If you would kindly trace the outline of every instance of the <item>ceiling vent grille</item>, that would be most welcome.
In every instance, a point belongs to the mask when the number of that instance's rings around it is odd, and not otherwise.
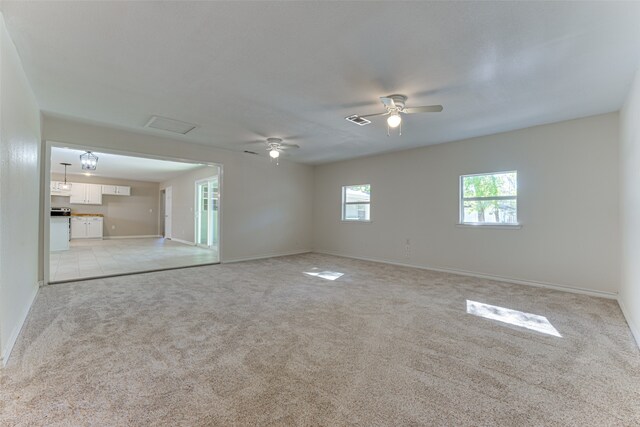
[[[358,125],[363,126],[371,123],[371,121],[365,118],[361,117],[357,115],[354,115],[344,118],[349,121]]]
[[[145,127],[157,129],[174,133],[183,134],[183,135],[197,128],[197,125],[172,119],[156,116],[152,116],[150,120],[146,123]]]

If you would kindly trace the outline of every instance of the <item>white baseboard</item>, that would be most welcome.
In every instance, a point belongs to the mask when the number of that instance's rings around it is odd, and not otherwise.
[[[132,239],[153,238],[160,238],[163,236],[159,235],[133,235],[129,236],[104,236],[103,238],[104,240],[121,239]]]
[[[618,298],[618,303],[630,329],[635,339],[637,345],[640,347],[640,327],[634,323],[632,318],[630,315],[630,311],[626,308],[624,304],[620,298]]]
[[[401,263],[396,261],[353,256],[330,251],[314,250],[315,253],[331,255],[366,261],[383,263],[400,266],[441,272],[492,280],[509,283],[546,288],[561,291],[611,299],[617,299],[617,293],[592,290],[545,282],[541,282],[500,276],[490,275],[463,270],[427,266],[405,263]]]
[[[30,311],[32,305],[36,297],[39,290],[39,286],[36,286],[32,294],[29,299],[28,304],[26,304],[20,316],[19,322],[17,322],[10,335],[5,348],[2,350],[2,354],[0,356],[0,366],[4,367],[8,361],[11,353],[19,335],[22,328],[25,322]]]
[[[192,246],[195,246],[195,242],[192,242],[181,239],[174,238],[170,238],[170,240],[180,243]]]
[[[287,256],[303,254],[312,252],[314,251],[307,249],[303,249],[305,250],[300,250],[296,251],[275,253],[269,254],[257,255],[249,257],[238,258],[234,258],[221,260],[221,263],[227,264],[228,263],[233,263],[263,259]]]

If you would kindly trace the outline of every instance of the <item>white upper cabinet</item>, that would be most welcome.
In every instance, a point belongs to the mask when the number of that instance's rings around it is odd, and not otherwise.
[[[86,204],[86,191],[85,184],[77,183],[71,187],[70,200],[70,204]]]
[[[94,204],[98,205],[102,204],[102,185],[79,183],[73,183],[70,194],[70,204]]]
[[[70,196],[71,192],[71,188],[73,187],[73,183],[67,182],[67,187],[65,190],[64,186],[64,182],[60,181],[51,181],[51,185],[50,187],[51,193],[52,195],[61,196]]]
[[[102,194],[105,195],[113,195],[126,196],[130,196],[130,188],[129,186],[107,185],[102,185]]]
[[[59,181],[51,181],[50,191],[52,196],[70,196],[70,204],[93,204],[102,205],[102,195],[131,196],[131,186],[107,185],[80,183],[75,183],[67,182],[68,189],[63,189],[63,182]]]

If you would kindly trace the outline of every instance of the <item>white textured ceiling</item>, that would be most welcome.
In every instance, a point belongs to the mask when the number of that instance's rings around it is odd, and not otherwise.
[[[244,142],[269,137],[293,138],[302,147],[290,156],[300,162],[319,163],[459,139],[618,110],[622,104],[640,57],[640,2],[214,2],[2,2],[5,19],[43,111],[140,130],[153,114],[194,123],[200,127],[180,140],[244,151]],[[444,113],[406,117],[402,136],[387,137],[383,118],[361,128],[344,120],[345,115],[381,112],[378,97],[392,93],[407,94],[410,105],[443,104]]]
[[[51,152],[51,171],[57,173],[64,173],[64,167],[60,163],[64,162],[72,165],[67,167],[67,174],[83,174],[89,172],[91,176],[116,178],[132,180],[155,182],[163,182],[188,171],[204,166],[200,164],[185,163],[120,155],[98,152],[94,152],[98,157],[98,163],[95,171],[86,171],[82,170],[79,156],[86,150],[52,147]]]

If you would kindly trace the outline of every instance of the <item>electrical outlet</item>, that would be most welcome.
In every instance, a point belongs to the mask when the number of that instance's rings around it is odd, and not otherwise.
[[[410,258],[410,245],[411,243],[409,238],[408,237],[405,241],[405,258]]]
[[[116,228],[116,225],[112,225],[111,228],[113,230],[117,229]]]

